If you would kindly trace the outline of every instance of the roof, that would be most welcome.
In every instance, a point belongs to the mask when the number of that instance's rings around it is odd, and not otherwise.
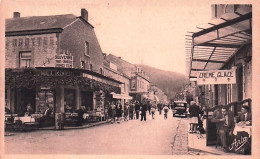
[[[132,74],[135,70],[135,65],[132,64],[124,60],[119,57],[114,56],[116,55],[110,54],[106,56],[106,59],[107,61],[117,65],[118,67],[118,72],[122,73],[129,77],[132,77]]]
[[[47,29],[62,28],[76,20],[76,16],[75,16],[71,14],[67,14],[65,15],[46,16],[40,16],[24,17],[16,18],[6,19],[6,32],[16,31],[35,30]]]
[[[229,61],[229,60],[243,45],[252,43],[252,12],[251,8],[246,10],[237,10],[236,12],[223,14],[220,18],[216,19],[212,19],[209,23],[203,26],[197,27],[195,31],[190,32],[186,37],[186,59],[187,61],[189,78],[196,78],[197,71],[216,70],[221,69],[224,64]]]
[[[6,33],[19,32],[40,30],[61,29],[62,29],[73,22],[79,18],[82,20],[84,19],[80,17],[76,17],[75,15],[71,14],[64,14],[66,15],[62,15],[42,16],[38,16],[24,17],[16,18],[6,19]],[[84,20],[87,23],[92,27],[94,27],[86,21]]]

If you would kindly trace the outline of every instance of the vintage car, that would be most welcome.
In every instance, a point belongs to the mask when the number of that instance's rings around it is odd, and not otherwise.
[[[173,104],[173,110],[172,108],[173,113],[173,117],[176,115],[181,115],[187,117],[187,102],[185,101],[174,101]]]

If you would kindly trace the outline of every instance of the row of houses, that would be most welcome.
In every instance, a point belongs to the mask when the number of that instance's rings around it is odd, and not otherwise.
[[[94,27],[89,23],[87,10],[81,8],[81,16],[78,17],[71,14],[64,15],[44,16],[21,17],[19,12],[14,12],[13,18],[6,19],[5,41],[6,47],[5,65],[6,69],[5,74],[5,107],[9,109],[14,113],[22,115],[26,110],[26,105],[31,104],[34,112],[43,112],[47,104],[53,109],[55,113],[63,113],[67,111],[75,112],[81,106],[85,106],[88,111],[95,111],[97,107],[101,107],[103,111],[107,108],[107,103],[118,100],[123,104],[127,101],[132,100],[136,100],[140,102],[151,93],[149,78],[143,70],[139,67],[111,54],[107,54],[103,53],[94,31]]]

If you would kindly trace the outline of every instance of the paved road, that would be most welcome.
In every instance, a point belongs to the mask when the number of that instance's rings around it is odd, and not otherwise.
[[[5,149],[7,154],[80,154],[103,155],[111,155],[115,154],[126,155],[124,154],[133,155],[162,155],[183,154],[187,154],[187,118],[173,118],[170,111],[168,115],[168,119],[163,119],[163,115],[159,115],[157,111],[154,121],[149,114],[146,122],[138,120],[123,121],[121,124],[113,123],[115,124],[109,124],[83,129],[79,129],[59,131],[55,131],[47,130],[23,133],[16,133],[12,136],[5,136]]]

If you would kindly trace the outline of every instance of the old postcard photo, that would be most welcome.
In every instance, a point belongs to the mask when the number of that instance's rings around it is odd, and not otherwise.
[[[1,61],[1,95],[3,146],[2,153],[3,157],[35,156],[53,158],[57,155],[81,155],[122,156],[139,156],[140,158],[165,156],[166,158],[179,157],[231,157],[256,158],[260,156],[256,151],[259,143],[259,131],[257,131],[257,105],[259,89],[259,72],[257,60],[256,44],[258,13],[258,3],[251,1],[220,2],[210,1],[183,1],[171,0],[153,1],[107,0],[103,1],[85,0],[80,1],[66,0],[44,0],[34,1],[6,0],[1,3],[1,41],[3,47]]]

